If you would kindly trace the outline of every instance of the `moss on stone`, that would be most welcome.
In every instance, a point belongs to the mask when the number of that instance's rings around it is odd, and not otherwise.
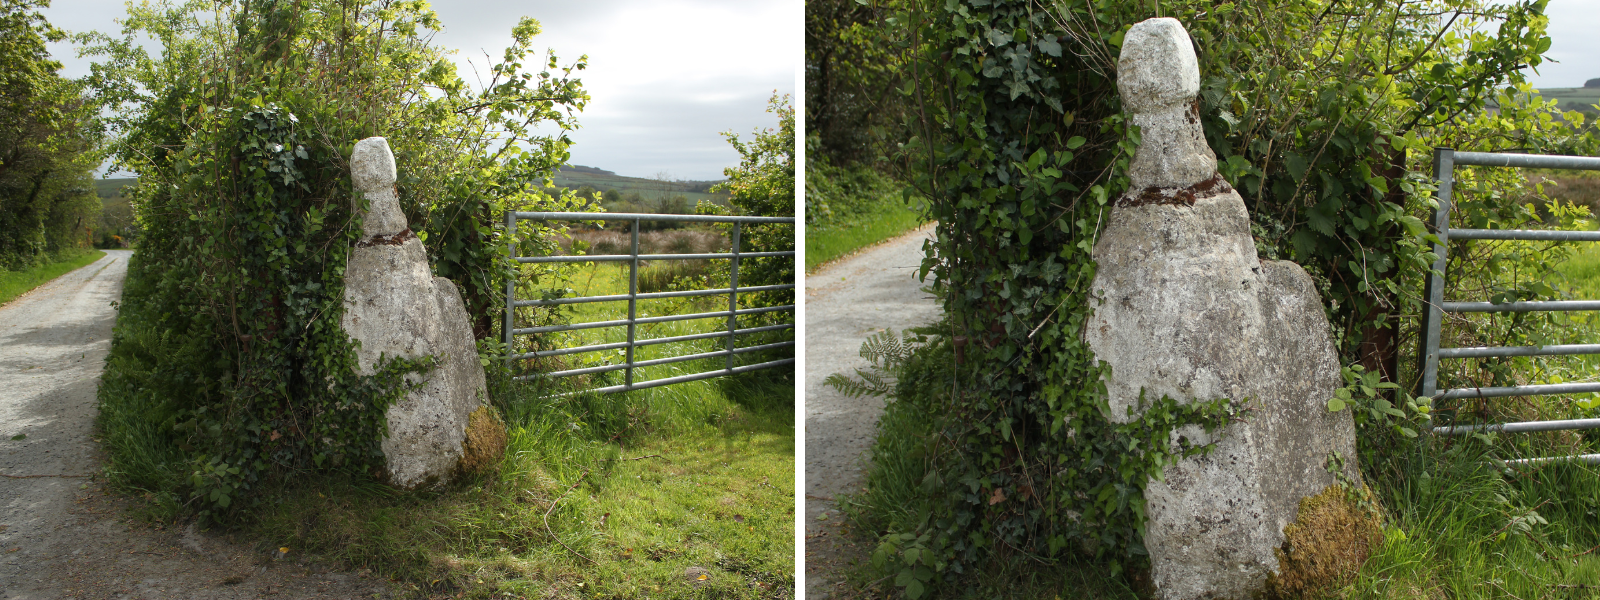
[[[1341,485],[1331,485],[1319,494],[1301,500],[1295,521],[1284,528],[1285,543],[1274,551],[1279,563],[1278,573],[1269,577],[1267,589],[1268,598],[1317,598],[1327,595],[1354,576],[1368,557],[1383,542],[1382,520],[1369,489],[1354,490]]]
[[[463,454],[459,464],[459,469],[466,473],[478,472],[499,460],[503,455],[507,441],[505,426],[493,408],[484,404],[470,414],[466,431],[466,438],[463,444]]]

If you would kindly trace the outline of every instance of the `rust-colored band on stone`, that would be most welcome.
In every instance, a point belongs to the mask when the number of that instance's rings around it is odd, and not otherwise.
[[[1198,200],[1229,192],[1234,189],[1217,173],[1207,179],[1185,188],[1166,188],[1154,186],[1145,188],[1137,193],[1127,193],[1120,198],[1117,205],[1123,207],[1133,207],[1149,205],[1176,205],[1191,206]]]
[[[408,228],[392,236],[376,235],[364,241],[358,242],[357,247],[368,247],[378,245],[400,245],[409,239],[415,237],[412,231]]]

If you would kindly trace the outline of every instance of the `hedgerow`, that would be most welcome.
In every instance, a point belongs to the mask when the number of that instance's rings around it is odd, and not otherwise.
[[[588,98],[572,75],[584,62],[562,68],[553,55],[524,67],[538,23],[526,18],[513,29],[514,41],[483,90],[469,90],[427,34],[441,26],[424,2],[321,0],[130,5],[127,30],[160,39],[165,53],[152,59],[134,41],[93,34],[82,38],[108,60],[96,66],[94,83],[115,107],[116,156],[121,167],[140,173],[132,199],[145,236],[133,263],[100,395],[101,422],[117,481],[213,518],[236,516],[259,499],[262,489],[309,473],[339,471],[360,477],[380,474],[386,409],[433,360],[388,358],[372,376],[356,376],[353,343],[341,328],[345,260],[362,231],[353,203],[347,162],[356,140],[384,135],[396,154],[402,208],[427,248],[436,274],[452,278],[462,291],[480,338],[492,338],[505,276],[503,232],[494,228],[505,208],[568,207],[573,197],[551,198],[540,191],[549,172],[567,157],[565,131]],[[563,133],[531,135],[538,122],[547,122]]]

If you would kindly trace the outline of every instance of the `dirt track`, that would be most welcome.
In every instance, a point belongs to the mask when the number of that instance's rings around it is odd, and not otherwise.
[[[860,492],[864,463],[884,402],[876,398],[849,399],[821,383],[830,373],[853,373],[869,363],[858,354],[864,339],[888,327],[897,332],[937,320],[940,308],[914,277],[923,257],[922,242],[931,234],[930,226],[877,246],[806,277],[805,469],[806,599],[811,600],[855,595],[838,585],[853,562],[868,558],[872,540],[850,531],[838,514],[834,500],[839,494]]]
[[[293,550],[278,561],[270,554],[272,542],[242,543],[199,531],[191,524],[150,524],[129,516],[133,501],[107,494],[100,475],[104,464],[92,435],[96,394],[116,315],[111,303],[120,298],[131,250],[112,250],[101,260],[66,275],[0,307],[0,599],[89,598],[256,598],[268,595],[287,598],[343,598],[389,596],[388,586],[363,573],[328,573],[300,564]]]

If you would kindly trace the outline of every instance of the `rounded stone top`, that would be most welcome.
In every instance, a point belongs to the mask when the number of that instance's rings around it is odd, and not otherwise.
[[[350,162],[352,180],[358,191],[373,192],[392,187],[396,180],[396,169],[394,157],[384,137],[371,137],[359,141],[355,145]]]
[[[1199,89],[1199,76],[1198,65],[1191,39],[1182,24],[1174,18],[1155,18],[1136,23],[1125,35],[1118,61],[1118,89],[1125,107],[1132,113],[1142,113],[1186,105],[1197,96]]]

